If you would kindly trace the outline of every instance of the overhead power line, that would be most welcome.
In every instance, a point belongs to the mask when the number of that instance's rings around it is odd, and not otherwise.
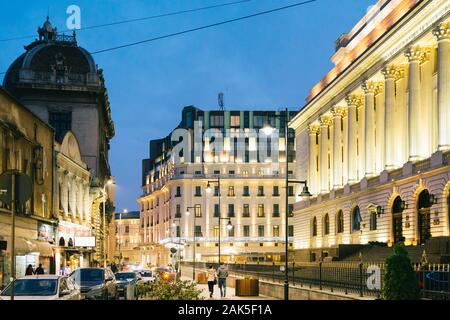
[[[207,25],[178,32],[173,33],[144,40],[130,43],[109,48],[91,52],[91,54],[97,54],[117,50],[142,44],[171,37],[189,33],[206,29],[238,21],[255,17],[287,9],[304,5],[315,2],[320,0],[309,0],[285,6],[248,15]]]
[[[136,22],[154,19],[172,16],[179,15],[212,9],[240,4],[252,1],[253,0],[239,0],[241,1],[236,1],[214,5],[184,10],[155,15],[144,17],[125,20],[108,23],[84,27],[76,31],[92,30],[105,27],[118,25]],[[34,38],[36,35],[28,35],[24,36],[20,36],[9,38],[4,39],[0,39],[0,42],[4,42],[23,39]],[[62,33],[66,32],[70,32],[74,30],[63,30]]]

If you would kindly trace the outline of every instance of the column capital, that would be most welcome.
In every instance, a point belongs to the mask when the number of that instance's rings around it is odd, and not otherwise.
[[[348,94],[345,99],[348,105],[348,106],[352,106],[359,107],[363,105],[363,96],[356,94]]]
[[[383,84],[382,82],[366,81],[362,84],[362,89],[364,90],[365,94],[372,94],[376,95],[381,92],[382,86],[383,88]]]
[[[404,54],[408,58],[409,62],[412,62],[417,61],[421,63],[422,63],[428,60],[430,55],[430,49],[426,47],[416,46],[411,46],[406,50]]]
[[[317,134],[320,128],[320,127],[319,123],[315,122],[314,122],[308,125],[308,131],[310,135]]]
[[[391,79],[398,80],[403,78],[404,76],[404,67],[400,65],[386,65],[381,71],[381,72],[384,76],[386,80]]]
[[[331,125],[332,123],[332,119],[333,119],[332,115],[328,114],[324,115],[323,114],[320,118],[320,124],[322,127],[326,127]]]
[[[433,29],[433,33],[436,37],[438,41],[446,40],[450,40],[450,21],[446,21],[441,23]]]
[[[337,117],[342,118],[340,117],[345,117],[347,114],[347,107],[341,106],[334,106],[331,110],[331,112],[335,118]]]

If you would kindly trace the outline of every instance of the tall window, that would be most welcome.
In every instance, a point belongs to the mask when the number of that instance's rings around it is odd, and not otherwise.
[[[214,217],[217,217],[215,218],[219,217],[220,213],[220,209],[219,204],[214,204]]]
[[[228,195],[229,197],[233,197],[235,196],[234,187],[235,186],[229,186],[228,191]]]
[[[249,204],[244,204],[243,207],[243,217],[250,217],[250,215]]]
[[[250,226],[248,225],[244,225],[243,228],[243,237],[250,237]]]
[[[280,230],[278,225],[274,225],[273,228],[273,237],[278,237],[280,236],[280,232],[279,232]]]
[[[258,207],[258,217],[264,217],[264,204],[259,204]]]
[[[294,188],[293,186],[289,186],[288,189],[288,196],[294,196]]]
[[[234,205],[235,204],[228,204],[228,217],[233,217],[235,216]]]
[[[361,220],[360,210],[358,206],[357,206],[353,209],[352,214],[352,232],[360,231],[361,225]]]
[[[177,186],[176,188],[176,192],[175,197],[181,197],[181,186]]]
[[[288,213],[289,217],[293,217],[294,215],[294,208],[293,204],[289,204],[288,207]]]
[[[182,205],[178,204],[176,206],[176,213],[175,217],[177,218],[181,218],[181,206]]]
[[[317,236],[317,219],[315,216],[312,221],[312,236],[315,237]]]
[[[249,186],[244,186],[243,189],[243,196],[250,196],[249,190]]]
[[[234,237],[235,235],[235,229],[234,228],[230,228],[232,229],[228,230],[228,237]]]
[[[201,186],[196,186],[195,189],[195,195],[196,197],[200,197],[201,195]]]
[[[61,141],[65,134],[70,130],[71,130],[71,125],[72,117],[71,112],[49,112],[49,123],[55,130],[55,136],[56,140]]]
[[[329,233],[329,225],[330,225],[329,221],[329,217],[328,213],[326,214],[325,214],[323,222],[324,234],[324,235],[328,235]]]
[[[201,205],[199,204],[197,204],[194,206],[195,210],[194,208],[195,212],[195,216],[197,217],[201,217],[202,216],[201,209]]]
[[[375,212],[371,212],[370,217],[370,230],[376,230],[377,228],[377,213]]]
[[[202,230],[200,225],[196,225],[195,228],[195,237],[201,237],[202,235]]]
[[[258,186],[258,196],[264,196],[264,186]]]
[[[214,186],[214,196],[219,196],[219,187],[218,186]]]
[[[264,237],[264,225],[259,225],[258,228],[258,237]]]
[[[336,232],[339,234],[344,232],[344,220],[343,211],[341,210],[339,210],[338,214],[337,212],[336,222],[337,228]]]
[[[281,195],[279,193],[279,187],[277,186],[273,186],[273,196],[277,196]]]
[[[279,208],[279,204],[273,204],[273,217],[279,217],[280,215]]]
[[[288,237],[293,237],[294,235],[294,227],[293,225],[289,225],[288,228]]]

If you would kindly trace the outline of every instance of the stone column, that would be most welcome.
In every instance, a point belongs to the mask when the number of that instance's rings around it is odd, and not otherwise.
[[[321,188],[319,192],[324,193],[328,192],[330,188],[329,185],[329,163],[328,159],[329,147],[329,136],[328,138],[329,127],[331,124],[331,116],[321,116],[320,121],[320,166]]]
[[[438,121],[438,146],[439,150],[446,150],[450,149],[450,22],[443,22],[432,31],[437,38],[438,42],[438,68],[437,75],[438,79],[437,87]]]
[[[343,184],[343,180],[342,178],[343,174],[342,165],[342,137],[343,133],[341,125],[342,120],[344,111],[343,107],[333,107],[332,111],[333,117],[333,132],[334,130],[333,139],[333,185],[334,189],[340,188]]]
[[[376,172],[375,137],[375,95],[379,93],[380,84],[376,82],[366,81],[362,87],[364,91],[365,95],[365,130],[364,134],[365,144],[365,150],[359,150],[365,153],[365,176],[368,177],[374,176]],[[362,139],[361,135],[358,136]]]
[[[348,150],[347,163],[348,169],[347,173],[348,183],[354,183],[358,181],[358,163],[357,140],[357,123],[356,119],[357,115],[357,108],[362,105],[362,99],[360,95],[351,94],[346,97],[346,101],[348,105]]]
[[[412,46],[406,50],[405,55],[409,61],[409,80],[408,78],[409,86],[408,106],[409,122],[409,161],[413,161],[421,159],[426,156],[423,151],[424,147],[422,143],[420,126],[421,118],[420,120],[421,106],[421,97],[420,64],[426,60],[429,54],[429,49],[417,46]]]
[[[308,130],[310,139],[309,144],[309,181],[311,188],[313,194],[316,194],[320,191],[318,187],[317,180],[317,147],[316,142],[317,134],[319,130],[319,125],[315,123],[309,125]]]
[[[396,148],[400,148],[400,145],[396,143],[398,140],[396,134],[396,124],[399,119],[395,119],[396,81],[402,77],[403,72],[402,68],[392,65],[387,65],[381,70],[385,78],[385,139],[384,143],[386,164],[384,169],[388,170],[396,168]]]

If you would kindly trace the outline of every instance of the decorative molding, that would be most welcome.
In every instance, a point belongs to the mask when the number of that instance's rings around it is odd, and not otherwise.
[[[326,114],[327,115],[322,115],[320,118],[320,125],[323,127],[327,127],[331,125],[332,123],[332,119],[333,119],[332,115]]]
[[[399,80],[403,78],[405,74],[405,70],[403,65],[386,65],[381,71],[381,72],[384,76],[386,80],[390,79],[394,79],[395,81]]]
[[[363,96],[356,94],[348,94],[345,98],[345,100],[350,108],[350,106],[352,106],[359,107],[363,105]]]
[[[319,132],[320,128],[319,124],[316,122],[309,124],[308,126],[308,130],[309,134],[317,134]]]
[[[408,48],[407,48],[405,52],[404,53],[407,58],[408,58],[409,62],[413,62],[417,61],[420,63],[422,63],[428,60],[430,56],[431,51],[430,48],[418,46],[412,46]]]
[[[333,108],[332,106],[331,113],[332,113],[334,117],[339,117],[343,118],[343,117],[347,116],[347,107],[341,106],[334,106]]]
[[[372,94],[376,95],[380,93],[381,92],[383,87],[383,83],[381,82],[368,81],[364,81],[364,82],[362,85],[362,89],[364,90],[365,94]]]
[[[440,23],[436,28],[433,29],[433,33],[436,37],[438,41],[449,40],[450,40],[450,22],[448,21]]]

